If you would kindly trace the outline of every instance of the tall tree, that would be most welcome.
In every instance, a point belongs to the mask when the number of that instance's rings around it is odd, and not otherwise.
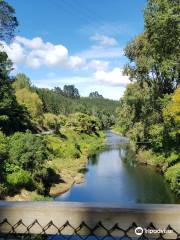
[[[65,85],[63,89],[63,92],[66,97],[75,98],[79,98],[80,97],[78,89],[74,87],[76,86],[73,85]]]
[[[12,87],[12,80],[9,76],[9,74],[12,69],[12,64],[8,57],[6,53],[0,50],[0,129],[7,133],[12,133],[13,131],[26,129],[29,124],[28,116],[25,110],[17,103],[13,88]],[[13,37],[15,29],[17,26],[17,21],[14,15],[14,9],[10,5],[5,2],[1,0],[0,3],[0,40],[9,40]]]
[[[160,96],[167,93],[169,94],[173,92],[177,87],[180,82],[180,66],[179,62],[180,44],[180,33],[179,29],[180,25],[179,18],[179,12],[180,8],[179,1],[173,0],[149,0],[144,14],[145,18],[145,31],[134,39],[133,41],[129,43],[125,50],[125,55],[129,58],[130,62],[126,67],[125,71],[132,79],[136,79],[141,82],[146,81],[151,88],[155,97]]]
[[[13,84],[13,87],[17,90],[24,89],[22,88],[30,89],[31,85],[31,81],[30,80],[26,75],[22,73],[18,73],[15,78],[15,80]]]
[[[95,92],[91,92],[89,95],[90,98],[101,98],[102,100],[103,96],[96,91]]]
[[[14,33],[17,26],[18,26],[18,22],[14,14],[15,14],[15,11],[13,7],[8,4],[8,3],[3,0],[0,0],[0,40],[5,41],[7,41],[14,37]]]

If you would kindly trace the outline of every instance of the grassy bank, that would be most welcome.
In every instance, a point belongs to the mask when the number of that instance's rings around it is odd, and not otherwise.
[[[104,144],[105,136],[103,132],[99,132],[99,135],[93,134],[89,135],[85,134],[79,134],[69,129],[65,128],[61,130],[62,137],[54,136],[47,136],[47,140],[49,144],[49,147],[56,158],[54,158],[48,162],[49,166],[54,169],[57,174],[61,176],[61,181],[53,186],[51,187],[50,194],[51,196],[55,196],[65,192],[71,188],[73,184],[83,183],[84,177],[83,171],[86,167],[88,159],[88,156],[94,153],[102,148]]]
[[[78,184],[84,182],[84,174],[89,156],[104,147],[105,135],[102,131],[97,134],[80,134],[68,128],[62,128],[60,135],[50,135],[44,136],[46,142],[50,152],[50,158],[47,164],[47,168],[53,169],[53,174],[49,180],[53,182],[49,190],[49,196],[44,197],[44,196],[39,194],[35,191],[30,191],[23,189],[19,193],[14,196],[8,196],[5,200],[19,200],[17,201],[26,200],[51,200],[51,198],[61,194],[69,190],[74,184]]]

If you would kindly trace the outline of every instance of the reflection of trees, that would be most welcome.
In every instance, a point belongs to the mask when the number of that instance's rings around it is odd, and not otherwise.
[[[89,160],[89,164],[93,165],[97,165],[98,161],[98,154],[94,154],[90,156],[88,160]]]
[[[119,150],[119,155],[122,160],[127,163],[131,165],[135,165],[136,163],[136,158],[135,153],[129,144],[125,144],[121,145],[121,146]]]

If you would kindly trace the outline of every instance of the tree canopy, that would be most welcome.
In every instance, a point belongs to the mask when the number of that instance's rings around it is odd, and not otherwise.
[[[17,26],[18,26],[18,22],[16,17],[15,15],[15,11],[13,7],[3,0],[0,0],[0,40],[3,41],[7,41],[13,38],[14,36],[15,31]]]

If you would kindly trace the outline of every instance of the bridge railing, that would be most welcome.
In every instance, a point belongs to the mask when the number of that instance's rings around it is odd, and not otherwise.
[[[28,237],[28,239],[38,237],[38,239],[65,238],[84,239],[88,238],[101,239],[132,239],[136,238],[145,239],[180,239],[180,205],[152,204],[121,205],[117,204],[88,204],[84,203],[42,202],[12,202],[0,201],[0,239],[15,239],[19,238],[23,239]]]

